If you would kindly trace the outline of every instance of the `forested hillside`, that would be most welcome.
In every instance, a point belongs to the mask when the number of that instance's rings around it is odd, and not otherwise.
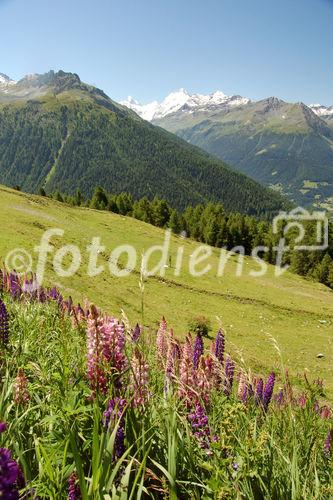
[[[101,185],[114,193],[128,191],[136,198],[146,196],[151,198],[155,195],[165,198],[173,207],[184,208],[188,203],[195,204],[209,201],[222,202],[226,209],[257,215],[271,215],[287,204],[283,198],[228,167],[224,163],[167,132],[142,120],[132,112],[111,101],[103,92],[81,83],[77,76],[61,72],[19,82],[10,93],[0,96],[0,181],[10,186],[18,185],[25,191],[36,192],[42,187],[49,191],[60,190],[68,194],[73,193],[79,188],[84,195],[91,196],[95,187]]]

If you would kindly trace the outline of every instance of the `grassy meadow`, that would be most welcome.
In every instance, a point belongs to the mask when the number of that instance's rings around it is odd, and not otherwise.
[[[171,237],[171,257],[162,277],[146,277],[141,269],[141,254],[151,246],[162,244],[165,236],[163,231],[138,221],[109,213],[67,206],[42,197],[32,196],[0,187],[0,253],[6,262],[9,251],[20,248],[34,256],[34,270],[37,263],[35,249],[46,229],[57,228],[65,230],[64,236],[52,238],[44,286],[36,291],[27,287],[27,278],[2,269],[0,284],[0,498],[11,500],[27,499],[78,500],[176,499],[297,500],[313,498],[324,500],[332,498],[332,389],[332,291],[287,272],[277,278],[271,265],[264,277],[252,277],[250,271],[258,271],[258,264],[246,257],[242,276],[236,276],[238,258],[233,255],[222,277],[216,277],[221,252],[214,248],[208,261],[212,268],[206,276],[192,277],[188,262],[200,245],[180,237]],[[115,277],[107,271],[95,277],[87,277],[88,254],[84,250],[98,236],[105,248],[99,255],[98,264],[106,266],[111,252],[120,245],[133,244],[138,254],[135,270],[127,277]],[[61,279],[53,273],[53,255],[65,244],[78,245],[82,254],[82,265],[75,276]],[[211,339],[204,339],[200,333],[188,335],[188,322],[199,316],[204,316],[212,322]],[[175,272],[178,249],[184,246],[183,265],[177,276]],[[149,268],[158,262],[160,256],[155,254]],[[126,261],[119,261],[120,267],[126,267]]]

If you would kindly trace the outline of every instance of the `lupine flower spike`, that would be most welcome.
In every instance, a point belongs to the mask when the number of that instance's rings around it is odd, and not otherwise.
[[[263,380],[264,379],[260,378],[256,381],[255,392],[254,400],[256,405],[260,405],[262,403],[263,395],[263,391],[264,385]]]
[[[9,337],[9,321],[7,309],[3,301],[0,298],[0,344],[4,345],[5,347],[8,343]]]
[[[114,459],[119,459],[125,452],[125,427],[124,412],[127,406],[127,401],[124,399],[118,398],[110,400],[108,408],[104,413],[104,419],[106,430],[110,427],[111,433],[116,425],[118,425],[114,445]]]
[[[332,449],[333,433],[333,429],[331,429],[328,433],[325,439],[324,444],[324,452],[328,457],[330,454]]]
[[[78,479],[76,473],[72,473],[68,480],[68,500],[81,500],[81,495],[80,488],[78,483]]]
[[[224,394],[228,397],[231,393],[233,384],[235,369],[235,363],[230,359],[232,358],[228,357],[226,362],[225,369],[225,373]]]
[[[27,404],[30,398],[28,388],[28,381],[26,377],[23,369],[19,369],[17,376],[14,383],[14,400],[15,404],[19,405],[23,405]]]
[[[198,369],[200,358],[203,355],[204,351],[204,346],[202,336],[201,334],[197,334],[195,341],[194,347],[193,358],[193,366],[195,370]]]
[[[168,347],[167,336],[167,324],[165,318],[163,317],[158,330],[157,335],[156,343],[157,347],[157,351],[159,355],[163,360],[167,354]]]
[[[274,388],[275,380],[275,374],[273,371],[269,376],[265,385],[263,393],[263,406],[266,411],[272,398]]]
[[[0,448],[0,498],[7,500],[19,500],[19,493],[18,482],[21,476],[20,469],[16,461],[12,459],[11,452],[6,448]]]
[[[131,383],[131,387],[133,398],[133,405],[136,407],[142,406],[150,399],[150,394],[148,386],[149,380],[149,366],[145,361],[140,351],[136,348],[133,359],[132,364]]]
[[[216,340],[215,343],[215,356],[219,361],[223,366],[224,361],[225,341],[225,337],[223,331],[220,329],[217,334]]]

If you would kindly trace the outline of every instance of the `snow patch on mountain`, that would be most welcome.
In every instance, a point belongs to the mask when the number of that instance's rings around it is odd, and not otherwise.
[[[250,99],[239,96],[228,96],[221,91],[217,91],[208,95],[196,94],[190,94],[183,88],[169,94],[162,102],[154,101],[148,104],[142,105],[130,96],[127,100],[121,102],[121,104],[131,109],[144,119],[150,121],[156,120],[181,110],[183,113],[193,113],[200,110],[201,111],[210,110],[221,107],[227,108],[241,106],[249,103]]]
[[[16,82],[8,77],[8,76],[2,73],[0,73],[0,91],[6,93],[10,87],[16,84]]]
[[[316,114],[320,117],[331,116],[333,116],[333,106],[328,107],[320,104],[311,104],[309,106],[315,114]]]

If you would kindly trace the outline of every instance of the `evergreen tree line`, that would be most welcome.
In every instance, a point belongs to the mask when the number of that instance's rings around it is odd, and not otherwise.
[[[136,200],[129,193],[113,194],[107,193],[103,188],[97,187],[91,199],[85,199],[78,190],[75,196],[65,195],[57,192],[49,196],[59,201],[68,203],[74,206],[84,206],[99,210],[109,211],[125,216],[129,216],[161,228],[169,228],[177,235],[183,234],[197,241],[216,247],[231,250],[240,246],[244,248],[246,255],[251,255],[253,249],[261,246],[267,249],[258,255],[268,263],[275,264],[277,260],[277,248],[280,240],[283,236],[283,224],[275,235],[272,224],[266,220],[260,220],[254,217],[237,213],[227,213],[221,203],[209,203],[186,207],[184,211],[179,211],[171,207],[165,200],[155,197],[151,201],[146,197]],[[286,245],[291,247],[283,253],[281,265],[290,265],[290,270],[298,274],[313,279],[333,289],[333,267],[332,224],[329,228],[329,247],[324,251],[300,251],[294,249],[294,241],[298,234],[296,229],[286,235]],[[301,245],[312,245],[316,243],[316,224],[309,222],[305,222],[305,239]],[[40,194],[46,196],[46,192],[42,189]]]

